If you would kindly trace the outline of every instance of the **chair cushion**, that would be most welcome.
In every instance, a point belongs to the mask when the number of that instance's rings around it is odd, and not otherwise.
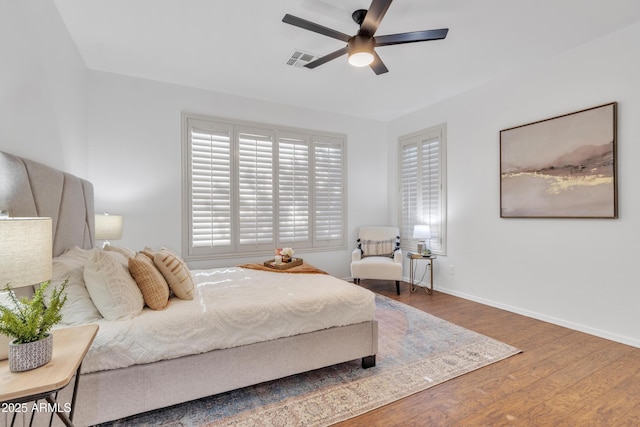
[[[350,264],[352,278],[389,280],[402,280],[402,275],[403,267],[401,262],[394,262],[394,258],[384,257],[369,256],[359,261],[354,261]]]

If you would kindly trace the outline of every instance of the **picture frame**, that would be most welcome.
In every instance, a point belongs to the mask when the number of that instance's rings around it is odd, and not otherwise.
[[[618,218],[617,181],[617,103],[613,102],[583,110],[507,129],[500,130],[500,218]]]

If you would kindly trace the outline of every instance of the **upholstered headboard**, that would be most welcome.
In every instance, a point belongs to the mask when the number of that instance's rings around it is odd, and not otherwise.
[[[88,249],[94,247],[94,208],[93,185],[88,181],[30,160],[0,152],[0,210],[8,211],[11,217],[51,217],[53,225],[53,257],[62,254],[66,249],[76,246]]]

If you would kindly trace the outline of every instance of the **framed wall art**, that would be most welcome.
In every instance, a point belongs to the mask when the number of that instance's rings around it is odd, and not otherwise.
[[[500,206],[502,218],[617,218],[616,139],[616,116],[617,104],[616,102],[500,131]]]

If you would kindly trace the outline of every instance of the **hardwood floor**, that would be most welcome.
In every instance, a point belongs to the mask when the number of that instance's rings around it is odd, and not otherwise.
[[[435,291],[431,297],[422,291],[410,295],[408,283],[401,284],[401,296],[396,296],[393,282],[362,280],[361,286],[521,349],[523,353],[454,379],[337,425],[343,427],[404,426],[640,426],[640,349],[593,336]]]

